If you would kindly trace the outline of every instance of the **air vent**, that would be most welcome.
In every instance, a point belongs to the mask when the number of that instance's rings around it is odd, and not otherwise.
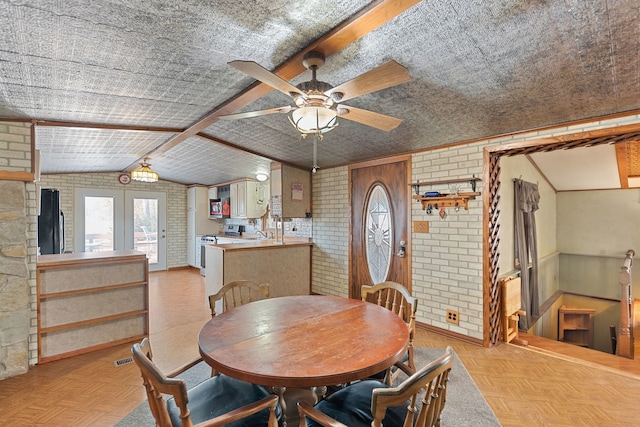
[[[117,360],[114,361],[114,366],[117,367],[128,364],[133,363],[133,361],[132,357],[129,357],[125,358]]]

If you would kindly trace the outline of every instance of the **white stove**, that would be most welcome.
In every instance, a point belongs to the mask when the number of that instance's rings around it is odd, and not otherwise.
[[[236,237],[241,236],[245,229],[245,225],[231,224],[224,225],[223,233],[218,234],[214,234],[204,235],[200,237],[200,255],[201,265],[200,274],[205,277],[206,257],[206,250],[205,246],[208,244],[218,244],[218,237]]]
[[[231,224],[224,225],[223,233],[215,234],[205,235],[201,237],[201,241],[207,243],[217,243],[217,239],[220,237],[240,237],[245,230],[245,225]]]

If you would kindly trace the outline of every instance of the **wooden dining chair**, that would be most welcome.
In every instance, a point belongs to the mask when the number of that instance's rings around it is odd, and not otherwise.
[[[314,406],[301,400],[297,403],[300,420],[300,427],[346,427],[383,427],[383,419],[384,426],[391,427],[411,426],[418,427],[426,427],[441,426],[440,418],[446,402],[448,376],[453,364],[453,350],[448,346],[442,356],[418,370],[396,387],[390,387],[375,380],[367,380],[354,383],[334,393]],[[408,369],[404,364],[402,370]]]
[[[150,408],[158,427],[179,426],[187,427],[222,426],[234,422],[233,426],[242,427],[264,426],[277,427],[280,410],[277,396],[272,394],[264,387],[237,380],[224,375],[219,375],[207,379],[188,391],[183,379],[169,378],[160,371],[152,360],[152,353],[149,338],[144,338],[141,343],[134,343],[131,351],[135,362],[140,369]],[[165,401],[163,394],[172,396]]]
[[[209,301],[212,317],[216,317],[215,303],[219,300],[223,300],[223,311],[254,301],[269,298],[269,284],[258,284],[254,282],[246,280],[240,280],[227,283],[215,294],[209,296]]]
[[[391,385],[400,372],[397,365],[402,363],[411,370],[415,372],[414,355],[414,346],[415,324],[417,305],[417,299],[411,295],[407,289],[402,285],[396,282],[390,281],[386,281],[373,286],[363,285],[361,288],[361,297],[363,301],[371,302],[390,310],[402,318],[405,322],[409,330],[409,345],[407,353],[393,366],[386,370],[371,377],[377,379],[384,381],[387,385]]]

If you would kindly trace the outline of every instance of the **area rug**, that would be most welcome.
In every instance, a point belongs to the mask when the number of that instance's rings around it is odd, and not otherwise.
[[[442,427],[466,427],[470,426],[481,427],[487,427],[500,426],[500,424],[457,355],[454,354],[454,364],[449,379],[446,405],[442,415]],[[155,423],[146,400],[120,421],[116,426],[123,427],[154,426]],[[177,377],[185,380],[189,389],[210,376],[211,370],[209,366],[201,362]],[[415,366],[423,366],[436,359],[444,353],[444,349],[435,348],[416,347],[414,355]]]

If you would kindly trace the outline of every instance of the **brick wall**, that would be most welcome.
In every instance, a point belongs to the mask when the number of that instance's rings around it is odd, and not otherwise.
[[[321,169],[312,175],[313,195],[312,203],[313,221],[312,281],[312,291],[321,294],[348,297],[348,255],[349,251],[348,240],[350,219],[349,215],[348,172],[347,166],[330,169]]]
[[[80,174],[43,174],[39,183],[41,188],[60,189],[61,209],[65,214],[65,248],[73,251],[74,241],[73,227],[74,219],[74,200],[75,188],[86,188],[116,190],[165,192],[167,203],[167,268],[186,266],[187,262],[186,186],[179,184],[161,180],[152,184],[133,181],[125,186],[118,183],[118,173],[82,173]]]
[[[412,233],[412,292],[420,299],[416,321],[478,339],[482,339],[482,290],[483,259],[482,246],[482,195],[469,202],[469,211],[448,209],[446,220],[441,220],[435,211],[431,217],[427,216],[418,203],[412,204],[412,220],[426,220],[430,222],[430,230],[428,234]],[[349,222],[348,171],[345,166],[333,169],[321,169],[313,177],[313,239],[314,243],[313,260],[312,288],[315,293],[348,296],[348,252]],[[411,182],[470,177],[482,177],[483,151],[485,147],[538,139],[546,137],[617,126],[640,122],[640,114],[621,118],[556,128],[482,141],[472,144],[417,153],[412,156],[412,173]],[[447,307],[459,311],[459,326],[444,321]],[[449,190],[448,186],[433,186],[429,190]],[[470,191],[462,183],[461,191]]]
[[[438,211],[434,209],[431,216],[426,214],[420,203],[412,203],[412,219],[429,221],[429,233],[412,233],[412,292],[419,300],[417,316],[420,322],[476,338],[482,338],[482,196],[469,201],[468,211],[462,208],[457,212],[452,208],[446,208],[446,219],[441,219]],[[412,173],[411,182],[424,181],[431,181],[482,176],[482,148],[480,144],[470,146],[462,146],[412,155]],[[422,186],[419,191],[439,191],[443,193],[452,193],[456,188],[452,185]],[[448,308],[459,311],[459,325],[445,323],[445,313]],[[471,192],[470,183],[456,183],[460,192]]]
[[[31,172],[31,127],[30,123],[11,122],[0,122],[0,169],[5,171],[18,172]]]

